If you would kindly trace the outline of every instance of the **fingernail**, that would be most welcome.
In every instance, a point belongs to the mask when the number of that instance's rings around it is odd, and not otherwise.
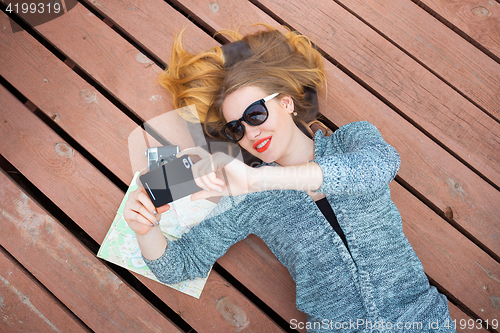
[[[156,226],[152,223],[150,224],[152,228],[153,227]]]
[[[222,193],[222,190],[217,189],[217,192]]]
[[[156,221],[156,225],[160,225],[159,221]]]
[[[209,191],[209,189],[204,187],[202,188],[206,191]]]
[[[154,213],[152,214],[156,216],[157,214],[157,212],[156,211],[151,212]]]

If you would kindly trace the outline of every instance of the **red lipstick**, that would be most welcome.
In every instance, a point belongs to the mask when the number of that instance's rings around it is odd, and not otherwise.
[[[257,152],[261,153],[267,150],[271,142],[272,137],[270,136],[265,138],[264,138],[255,143],[253,147]],[[261,144],[261,143],[265,141],[268,140],[266,144],[262,147],[258,149],[257,146]]]

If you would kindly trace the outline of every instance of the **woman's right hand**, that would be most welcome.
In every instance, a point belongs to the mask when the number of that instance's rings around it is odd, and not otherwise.
[[[255,187],[260,170],[252,168],[247,165],[243,162],[233,157],[221,152],[217,152],[213,154],[209,153],[201,147],[194,147],[183,150],[175,155],[179,158],[184,155],[195,155],[202,158],[192,166],[193,177],[196,185],[205,190],[191,194],[191,200],[193,201],[216,196],[235,196],[257,191]],[[226,184],[223,178],[222,170],[224,170],[226,178],[228,183]],[[216,172],[220,174],[218,179]]]
[[[156,226],[159,225],[159,221],[162,213],[168,211],[170,207],[169,204],[156,208],[153,204],[143,188],[140,187],[129,194],[124,209],[124,219],[132,230],[139,235],[144,235]]]

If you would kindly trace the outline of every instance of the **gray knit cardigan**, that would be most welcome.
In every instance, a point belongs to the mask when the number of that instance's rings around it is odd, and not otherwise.
[[[144,260],[159,280],[166,283],[174,283],[199,276],[205,277],[213,263],[224,254],[230,246],[252,233],[263,239],[282,264],[287,268],[296,284],[296,307],[307,315],[307,323],[290,320],[291,328],[307,328],[308,332],[455,332],[450,316],[446,297],[430,286],[420,261],[403,233],[401,216],[391,199],[388,183],[395,177],[400,165],[400,158],[395,149],[384,141],[376,127],[365,121],[344,125],[327,138],[319,129],[314,136],[315,161],[323,171],[323,183],[317,192],[325,194],[346,237],[350,253],[310,196],[303,190],[272,190],[231,197],[223,197],[211,213],[197,226],[178,240],[169,242],[164,254],[157,260]],[[259,165],[280,166],[273,162]]]

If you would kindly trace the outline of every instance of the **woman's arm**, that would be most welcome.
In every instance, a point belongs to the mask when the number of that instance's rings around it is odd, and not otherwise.
[[[155,260],[161,257],[165,251],[168,245],[167,240],[163,234],[159,226],[155,226],[149,231],[145,234],[141,235],[136,232],[136,237],[143,256],[149,260]]]
[[[323,172],[320,166],[314,162],[308,162],[303,164],[298,165],[281,167],[269,166],[264,166],[257,169],[261,172],[256,179],[254,190],[258,191],[275,190],[294,190],[317,191],[320,187],[323,181]]]
[[[357,194],[378,189],[387,184],[395,177],[400,165],[400,156],[393,147],[386,143],[375,126],[365,121],[353,123],[343,126],[327,139],[327,146],[324,155],[304,164],[294,166],[280,167],[266,166],[261,168],[258,186],[260,190],[284,189],[301,190],[309,190],[329,194]],[[334,153],[333,145],[340,151],[340,153]]]
[[[222,256],[230,246],[247,236],[253,229],[252,222],[258,212],[243,201],[249,198],[233,197],[223,197],[211,213],[198,225],[179,239],[170,241],[165,238],[158,227],[151,229],[159,231],[141,239],[140,244],[144,260],[155,276],[162,282],[169,284],[175,283],[185,280],[190,280],[196,277],[205,277],[216,260]],[[154,252],[148,253],[143,250],[153,248]],[[148,256],[156,259],[149,261]],[[157,252],[163,246],[161,253]],[[161,247],[157,244],[166,244]]]
[[[248,195],[243,195],[232,197],[223,197],[215,208],[207,215],[203,221],[189,232],[176,241],[167,240],[160,229],[158,221],[161,213],[170,209],[169,204],[156,209],[143,189],[140,188],[130,194],[124,208],[124,217],[131,229],[135,232],[141,251],[143,259],[158,279],[162,282],[172,284],[199,276],[205,277],[215,261],[224,254],[231,245],[244,238],[256,227],[251,223],[260,213],[255,209],[255,205],[249,205],[245,200]],[[251,199],[253,204],[257,201],[261,203],[266,200],[261,200],[256,193]]]
[[[139,187],[134,191],[129,194],[124,209],[124,218],[131,229],[135,232],[142,254],[149,259],[156,259],[163,253],[167,244],[165,238],[158,227],[160,214],[167,211],[171,208],[168,204],[161,207],[156,208],[153,204],[143,188]]]

